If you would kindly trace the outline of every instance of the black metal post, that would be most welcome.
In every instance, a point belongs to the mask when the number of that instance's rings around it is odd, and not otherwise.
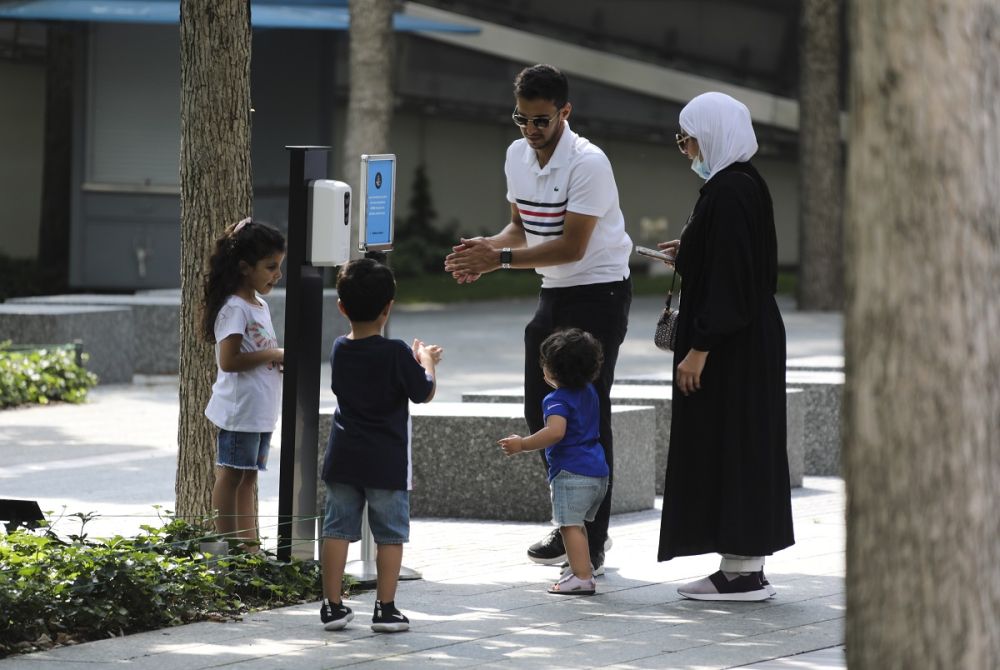
[[[278,511],[278,560],[290,561],[296,542],[315,539],[315,520],[303,518],[316,515],[318,425],[323,284],[321,271],[307,263],[307,241],[309,181],[327,178],[328,146],[288,146],[290,165],[288,199],[288,227],[286,265],[285,347]],[[312,544],[307,554],[312,555]]]

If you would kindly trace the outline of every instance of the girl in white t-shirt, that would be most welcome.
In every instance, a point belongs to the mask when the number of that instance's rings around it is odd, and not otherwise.
[[[285,237],[274,228],[247,218],[230,226],[216,242],[205,279],[201,326],[203,336],[215,345],[218,374],[204,415],[219,428],[217,457],[212,502],[216,515],[216,530],[222,536],[241,539],[248,550],[255,551],[259,546],[254,498],[258,471],[266,469],[270,441],[280,410],[283,349],[278,346],[267,305],[259,296],[268,294],[280,279],[286,248]]]

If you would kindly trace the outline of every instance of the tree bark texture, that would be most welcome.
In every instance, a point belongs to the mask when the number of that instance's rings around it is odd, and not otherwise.
[[[843,168],[840,121],[841,0],[802,0],[801,31],[799,115],[800,133],[800,236],[798,302],[800,308],[810,310],[838,310],[843,308]]]
[[[360,155],[365,154],[385,153],[389,151],[389,138],[393,109],[392,61],[394,48],[394,37],[392,18],[396,4],[395,0],[350,0],[349,57],[349,94],[344,145],[342,175],[355,195],[360,195]],[[357,223],[360,204],[355,196],[352,206],[352,218]],[[352,227],[352,253],[357,247],[357,225]]]
[[[181,99],[181,141],[180,164],[181,202],[181,259],[180,410],[178,426],[178,464],[175,487],[177,516],[199,518],[210,514],[216,450],[213,427],[203,414],[217,371],[213,345],[204,341],[198,328],[203,291],[203,276],[214,242],[228,224],[250,215],[252,206],[250,79],[251,37],[249,0],[181,0],[180,31]]]
[[[851,669],[937,668],[978,670],[997,667],[1000,657],[1000,305],[1000,4],[993,0],[853,0],[850,8],[851,70],[846,246],[848,265],[845,345],[847,361],[844,444],[847,495],[847,657]]]

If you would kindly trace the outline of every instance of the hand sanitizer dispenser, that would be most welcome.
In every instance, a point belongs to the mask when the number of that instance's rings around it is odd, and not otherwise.
[[[314,266],[334,266],[346,263],[350,257],[351,219],[351,187],[344,182],[323,179],[310,182],[309,187],[307,253],[309,263]]]

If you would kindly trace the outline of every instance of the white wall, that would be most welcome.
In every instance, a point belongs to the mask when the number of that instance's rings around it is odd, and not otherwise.
[[[0,162],[0,252],[16,258],[36,258],[41,204],[41,184],[43,164],[45,75],[44,66],[0,62],[0,153],[3,157]]]
[[[392,136],[393,151],[398,154],[397,216],[404,218],[408,214],[414,173],[419,164],[424,163],[431,188],[438,224],[445,224],[456,219],[461,234],[468,235],[498,232],[510,219],[510,208],[505,196],[506,186],[503,169],[506,147],[519,135],[512,123],[510,129],[491,123],[481,123],[397,114],[393,121]]]

